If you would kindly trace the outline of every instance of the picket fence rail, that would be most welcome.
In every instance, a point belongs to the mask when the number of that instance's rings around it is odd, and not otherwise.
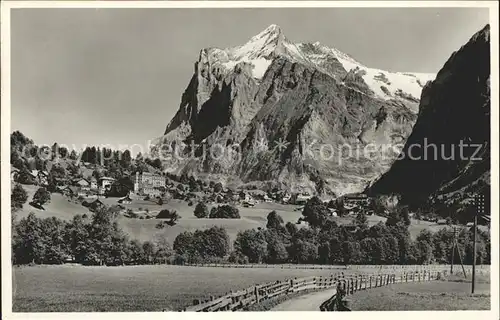
[[[355,275],[334,274],[326,276],[311,276],[302,278],[271,282],[253,286],[249,288],[229,293],[219,297],[212,296],[204,301],[198,301],[193,305],[185,308],[181,311],[205,312],[218,311],[237,311],[244,310],[250,306],[271,299],[295,293],[306,291],[317,291],[332,288],[336,289],[339,284],[342,286],[348,296],[360,290],[365,290],[397,283],[431,281],[439,279],[449,271],[441,266],[441,270],[431,269],[427,269],[412,271],[406,271],[399,274]],[[335,299],[336,290],[335,289],[333,296],[321,305],[320,310],[327,311],[333,310],[333,302]]]
[[[201,263],[199,264],[183,264],[184,266],[201,267],[232,268],[261,268],[284,269],[301,269],[324,270],[366,270],[366,269],[380,272],[382,270],[408,272],[406,271],[441,270],[450,269],[450,264],[408,265],[329,265],[297,264],[251,264],[207,263],[205,264]],[[475,270],[481,273],[489,273],[490,265],[477,265]],[[472,273],[472,265],[464,265],[467,274]],[[455,264],[454,269],[457,273],[462,271],[462,266]]]

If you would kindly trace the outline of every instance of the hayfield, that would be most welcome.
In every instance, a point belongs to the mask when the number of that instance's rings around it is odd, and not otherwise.
[[[477,276],[475,295],[471,295],[471,288],[470,275],[467,280],[459,276],[454,276],[443,281],[439,281],[415,283],[406,283],[377,288],[365,291],[360,291],[356,293],[350,298],[351,302],[351,307],[353,311],[374,311],[378,310],[389,311],[393,311],[446,310],[488,310],[491,308],[490,295],[490,283],[489,276]]]
[[[16,212],[16,217],[19,219],[26,217],[31,211],[41,218],[56,217],[60,219],[67,220],[72,219],[75,215],[79,214],[83,215],[84,214],[90,215],[91,213],[89,210],[80,204],[68,200],[70,199],[58,193],[51,193],[51,201],[43,205],[45,210],[41,210],[34,207],[29,204],[32,200],[33,196],[38,188],[38,186],[30,185],[21,185],[26,190],[28,197],[28,201],[24,204],[22,209]]]
[[[192,303],[193,299],[205,298],[210,295],[221,295],[236,289],[243,289],[256,284],[285,279],[315,275],[328,275],[336,272],[332,270],[282,269],[240,268],[220,268],[173,266],[169,265],[155,266],[91,267],[64,265],[66,266],[49,266],[17,267],[13,269],[13,312],[79,312],[102,311],[148,311],[177,310]]]

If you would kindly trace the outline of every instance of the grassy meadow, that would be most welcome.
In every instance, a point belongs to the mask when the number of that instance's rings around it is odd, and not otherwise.
[[[47,266],[17,267],[13,268],[13,312],[80,312],[103,311],[150,311],[177,310],[192,303],[193,299],[201,299],[213,295],[222,295],[232,290],[243,289],[256,284],[285,279],[315,275],[328,275],[335,272],[331,270],[234,268],[188,267],[167,265],[157,266],[93,267],[62,265],[64,266]]]
[[[406,283],[377,288],[365,291],[359,291],[350,297],[351,303],[351,309],[354,311],[419,311],[442,310],[487,310],[491,309],[490,286],[489,276],[477,276],[475,295],[471,295],[471,286],[470,275],[467,280],[458,275],[442,281],[438,281],[415,283]]]

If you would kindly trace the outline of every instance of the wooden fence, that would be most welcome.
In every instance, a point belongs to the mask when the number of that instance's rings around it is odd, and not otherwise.
[[[447,276],[448,270],[434,271],[436,270],[425,270],[421,271],[405,272],[399,275],[393,274],[382,274],[374,276],[365,276],[365,275],[343,279],[338,282],[345,293],[346,296],[356,293],[357,291],[370,289],[399,283],[416,282],[420,282],[438,280],[443,276]],[[348,301],[343,301],[342,306],[337,305],[338,302],[336,289],[331,298],[322,303],[320,306],[320,311],[333,311],[335,310],[350,311]]]
[[[184,264],[184,266],[203,267],[232,268],[261,268],[284,269],[302,269],[325,270],[350,270],[354,271],[359,270],[368,271],[368,270],[379,273],[383,270],[389,272],[407,272],[428,270],[429,271],[450,270],[450,265],[443,264],[429,265],[350,265],[346,266],[342,265],[333,265],[293,264],[236,264],[223,263],[219,264]],[[475,270],[481,274],[488,274],[490,270],[490,265],[478,265]],[[460,264],[454,264],[454,273],[463,272]],[[464,268],[469,275],[472,271],[472,265],[465,265]]]
[[[202,301],[186,308],[182,311],[208,312],[213,311],[233,311],[244,310],[251,305],[263,302],[263,301],[290,294],[306,291],[316,291],[331,288],[336,289],[339,283],[345,291],[348,296],[360,290],[365,290],[397,283],[410,282],[432,281],[438,279],[443,275],[447,275],[447,270],[440,269],[440,271],[423,269],[423,270],[404,272],[398,275],[395,273],[389,274],[367,275],[354,275],[334,274],[327,276],[311,276],[303,278],[272,282],[229,293],[219,297],[210,297],[204,301]],[[331,298],[321,305],[323,311],[333,310],[332,302],[335,298],[335,290],[334,294]]]

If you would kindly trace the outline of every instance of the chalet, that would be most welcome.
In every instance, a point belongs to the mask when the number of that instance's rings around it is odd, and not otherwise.
[[[295,199],[295,204],[306,204],[308,200],[312,198],[313,196],[308,193],[304,192],[299,194],[298,194]]]
[[[108,191],[115,180],[114,178],[108,177],[101,177],[99,180],[99,193],[101,194],[105,194],[107,190]]]
[[[447,224],[447,223],[446,219],[439,219],[435,222],[439,225],[443,225]]]
[[[78,188],[73,186],[58,186],[57,189],[58,193],[59,192],[63,195],[69,197],[77,196],[78,194]]]
[[[358,205],[367,205],[369,202],[369,197],[365,194],[360,193],[358,194],[348,194],[343,197],[343,200],[345,204]]]
[[[98,199],[96,199],[96,200],[92,202],[88,205],[89,209],[94,210],[104,207],[105,207],[104,203],[103,203]]]
[[[244,201],[243,204],[244,207],[254,207],[255,205],[256,204],[252,201]]]
[[[79,188],[83,191],[90,191],[90,181],[84,178],[81,178],[74,181],[74,182],[76,186],[81,187]]]
[[[16,168],[12,167],[11,170],[11,181],[17,181],[19,174],[19,172],[20,170]]]

